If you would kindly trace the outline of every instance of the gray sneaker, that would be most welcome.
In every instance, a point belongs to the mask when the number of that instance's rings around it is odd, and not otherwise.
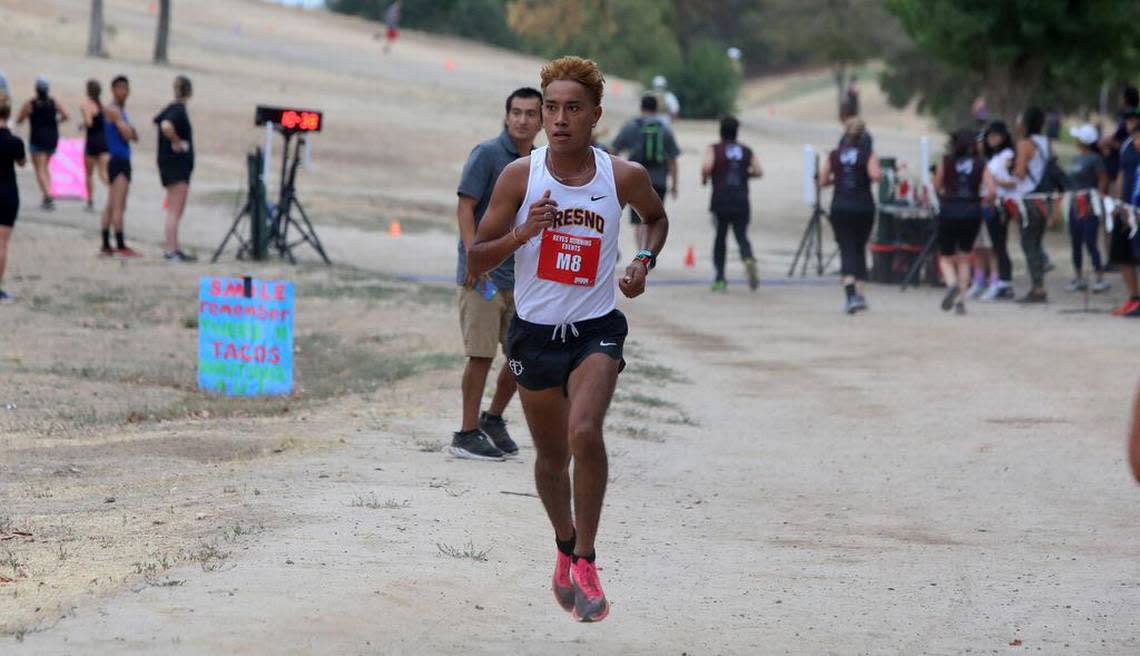
[[[859,311],[859,304],[857,296],[851,296],[846,299],[844,310],[846,314],[853,315]]]
[[[452,444],[445,450],[451,455],[457,458],[478,460],[499,461],[504,460],[504,453],[493,444],[486,434],[479,430],[464,433],[458,432],[453,434]]]
[[[517,445],[510,436],[506,426],[506,422],[502,417],[494,418],[485,411],[480,415],[479,426],[480,430],[488,436],[496,447],[506,455],[517,455],[519,450]]]

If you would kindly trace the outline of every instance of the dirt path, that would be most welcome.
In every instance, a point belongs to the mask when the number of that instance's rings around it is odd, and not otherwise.
[[[937,312],[937,290],[871,289],[872,312],[852,319],[839,314],[841,295],[833,280],[786,283],[782,276],[808,213],[798,199],[802,143],[826,147],[834,137],[821,119],[786,114],[804,99],[746,110],[746,135],[766,162],[753,232],[767,283],[755,295],[735,284],[725,296],[708,295],[710,234],[695,170],[713,124],[684,124],[682,198],[673,205],[670,249],[647,297],[621,306],[631,319],[630,362],[607,426],[612,476],[598,549],[613,616],[598,626],[575,625],[549,599],[550,534],[532,485],[532,450],[516,403],[507,413],[524,451],[504,465],[457,462],[437,452],[456,420],[459,359],[449,287],[400,282],[394,274],[446,279],[453,272],[452,186],[470,144],[494,132],[501,91],[533,80],[534,61],[460,43],[409,34],[388,63],[377,56],[372,27],[335,17],[319,18],[260,4],[189,3],[177,49],[201,82],[194,110],[205,153],[186,238],[202,253],[224,232],[241,149],[258,138],[244,123],[258,98],[283,99],[296,84],[320,85],[319,101],[341,124],[320,137],[315,168],[302,181],[337,269],[266,267],[258,275],[293,277],[299,286],[300,397],[283,405],[236,406],[201,400],[193,391],[193,333],[187,323],[196,276],[245,272],[231,262],[172,269],[153,260],[159,234],[157,185],[143,182],[127,223],[152,257],[126,266],[93,260],[92,218],[66,205],[53,216],[27,211],[17,229],[11,286],[23,301],[0,310],[0,404],[0,474],[0,538],[0,576],[0,651],[20,654],[197,653],[725,653],[1137,653],[1136,493],[1123,465],[1123,427],[1137,372],[1126,356],[1140,345],[1133,325],[1103,316],[1058,313],[1078,303],[1055,288],[1051,307],[973,306],[965,319]],[[110,2],[120,33],[112,45],[122,62],[86,62],[72,53],[81,24],[58,22],[62,2],[0,3],[0,33],[16,44],[51,35],[42,66],[79,62],[105,73],[125,65],[139,81],[139,117],[159,104],[170,72],[141,65],[150,17],[127,2]],[[884,128],[875,132],[882,149],[917,159],[917,136]],[[10,81],[34,75],[32,62],[14,46],[0,44]],[[391,217],[415,227],[397,240],[384,232]],[[696,270],[681,264],[688,245],[698,253]],[[154,177],[146,155],[136,178]],[[450,56],[463,76],[442,67]]]

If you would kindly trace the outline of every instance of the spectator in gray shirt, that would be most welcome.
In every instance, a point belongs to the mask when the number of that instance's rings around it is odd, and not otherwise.
[[[463,414],[460,430],[453,435],[449,453],[460,458],[500,460],[519,451],[506,429],[502,414],[517,388],[512,373],[505,364],[498,376],[495,393],[488,411],[480,413],[480,406],[487,377],[497,350],[502,349],[505,355],[508,328],[515,311],[513,299],[514,277],[514,260],[510,257],[483,279],[475,279],[467,274],[467,251],[474,242],[477,227],[489,204],[493,189],[502,170],[513,161],[532,152],[534,140],[541,128],[542,94],[530,87],[517,89],[507,98],[504,128],[501,135],[475,146],[465,165],[459,185],[457,215],[460,236],[456,280],[459,289],[458,300],[461,330],[467,362],[462,381]]]

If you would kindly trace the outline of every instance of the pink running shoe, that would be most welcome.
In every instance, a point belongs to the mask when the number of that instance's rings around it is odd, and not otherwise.
[[[570,574],[572,563],[572,557],[564,554],[557,550],[556,568],[552,578],[552,591],[557,602],[563,610],[570,612],[574,610],[575,604],[575,594]]]
[[[608,615],[610,606],[602,590],[594,563],[589,562],[584,558],[579,558],[571,565],[570,578],[573,584],[574,600],[573,617],[577,620],[583,622],[594,622],[604,620]]]

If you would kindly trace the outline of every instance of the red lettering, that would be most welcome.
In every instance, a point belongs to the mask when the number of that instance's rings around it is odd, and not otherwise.
[[[239,353],[236,345],[232,343],[226,345],[224,353],[224,359],[230,360],[231,359],[239,359]]]
[[[221,346],[222,342],[218,341],[214,341],[212,342],[214,349],[214,358],[217,359],[221,358]]]
[[[219,296],[221,293],[221,283],[220,279],[215,278],[211,280],[209,290],[210,295],[215,296]]]
[[[269,354],[269,364],[273,365],[277,365],[281,362],[280,351],[280,347],[275,346],[270,349]]]

